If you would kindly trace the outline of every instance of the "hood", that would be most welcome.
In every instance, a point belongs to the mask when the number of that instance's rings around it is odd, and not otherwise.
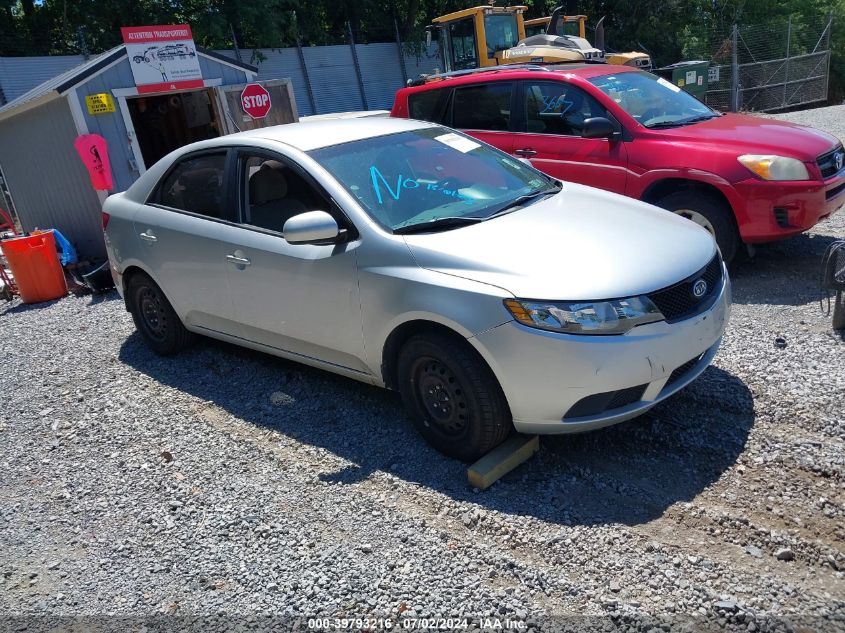
[[[661,136],[673,138],[680,142],[711,142],[718,145],[736,147],[740,153],[776,154],[794,157],[804,161],[811,162],[840,144],[837,138],[820,130],[784,121],[754,116],[734,114],[727,114],[689,126],[659,130]]]
[[[592,300],[618,298],[642,294],[666,287],[691,275],[706,265],[716,252],[715,242],[705,230],[688,220],[636,200],[585,186],[566,183],[560,193],[506,215],[476,224],[444,232],[403,236],[418,264],[424,268],[500,287],[518,298],[554,300]]]

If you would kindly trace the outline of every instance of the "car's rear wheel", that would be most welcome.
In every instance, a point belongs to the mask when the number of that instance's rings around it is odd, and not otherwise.
[[[469,345],[458,338],[437,334],[415,335],[405,343],[399,354],[397,364],[400,393],[417,429],[426,440],[444,454],[466,461],[475,460],[505,440],[513,428],[510,411],[504,395],[492,371]]]
[[[157,354],[167,356],[175,354],[189,345],[193,335],[186,329],[161,289],[144,273],[137,273],[130,278],[127,287],[127,303],[137,329],[148,346]]]
[[[704,193],[692,191],[678,191],[662,198],[655,202],[656,206],[666,209],[701,226],[713,236],[717,243],[725,261],[730,262],[736,255],[740,241],[731,210],[725,203],[710,195]]]

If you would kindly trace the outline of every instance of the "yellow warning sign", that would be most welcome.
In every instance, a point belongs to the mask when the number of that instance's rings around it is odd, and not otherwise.
[[[105,93],[96,93],[98,94],[86,95],[86,102],[89,114],[94,115],[108,113],[113,113],[116,111],[112,95]]]

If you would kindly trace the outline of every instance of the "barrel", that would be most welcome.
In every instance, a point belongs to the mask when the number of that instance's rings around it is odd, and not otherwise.
[[[55,239],[51,230],[27,236],[3,240],[0,244],[22,301],[27,304],[43,302],[62,297],[68,293],[64,273],[58,258]]]

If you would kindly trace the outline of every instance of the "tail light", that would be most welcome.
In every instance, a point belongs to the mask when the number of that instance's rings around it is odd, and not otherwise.
[[[110,219],[110,214],[106,213],[107,212],[102,212],[102,226],[105,231],[107,227]]]

